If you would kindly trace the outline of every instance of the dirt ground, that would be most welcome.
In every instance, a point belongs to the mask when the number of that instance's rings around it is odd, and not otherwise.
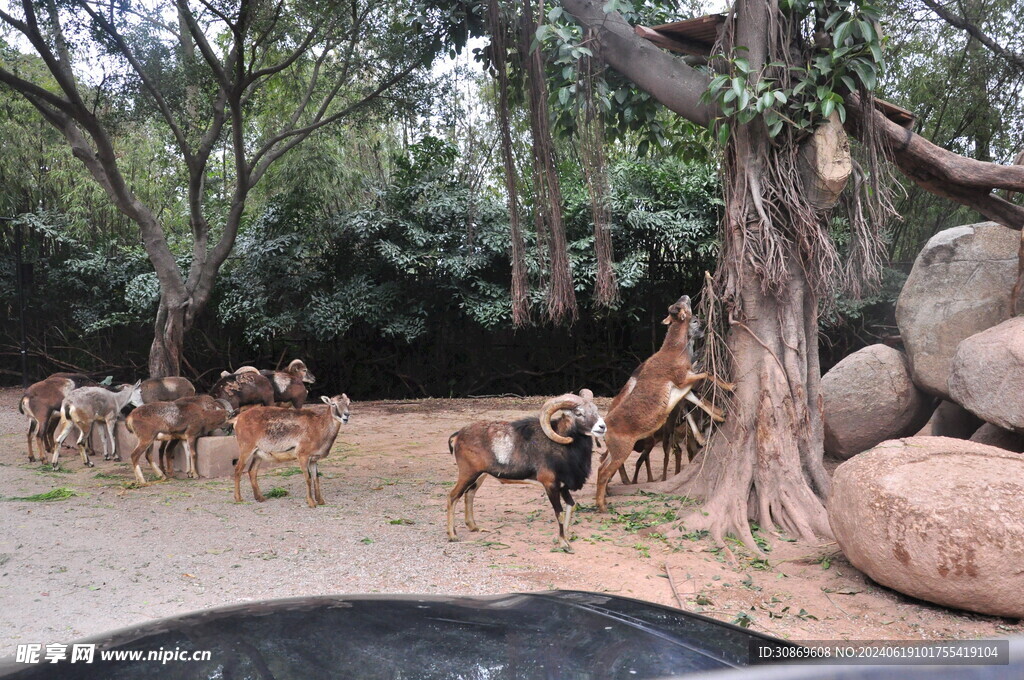
[[[307,508],[303,478],[293,466],[261,473],[263,492],[279,486],[289,494],[257,505],[244,485],[242,504],[234,504],[230,479],[174,480],[133,489],[127,464],[99,460],[88,470],[71,450],[63,454],[64,471],[54,473],[27,461],[25,450],[26,421],[15,409],[20,390],[0,390],[0,586],[0,657],[14,653],[17,643],[65,641],[164,616],[255,599],[334,593],[419,593],[484,594],[555,589],[576,589],[614,593],[687,609],[792,640],[989,638],[1024,634],[1022,622],[947,610],[908,598],[869,581],[843,558],[835,544],[811,545],[776,540],[763,560],[734,545],[738,564],[732,567],[709,540],[698,536],[669,543],[651,533],[685,511],[686,499],[637,494],[614,496],[611,514],[594,513],[592,480],[578,495],[572,554],[552,551],[556,525],[549,505],[538,488],[486,482],[477,496],[476,517],[486,532],[471,534],[458,520],[460,542],[450,543],[445,534],[445,498],[457,474],[446,444],[448,434],[474,419],[509,419],[536,412],[543,399],[459,400],[353,403],[351,419],[321,468],[326,507]],[[17,500],[59,488],[73,489],[75,496],[46,502]]]

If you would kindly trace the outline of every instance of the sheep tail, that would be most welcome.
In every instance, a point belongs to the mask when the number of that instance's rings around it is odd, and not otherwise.
[[[448,442],[448,446],[450,454],[454,456],[454,445],[460,431],[456,431],[449,437]]]

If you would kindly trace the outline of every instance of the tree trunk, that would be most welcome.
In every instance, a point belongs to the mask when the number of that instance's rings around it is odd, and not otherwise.
[[[720,545],[726,533],[732,533],[757,552],[748,521],[753,520],[766,530],[777,525],[788,533],[808,541],[832,536],[823,502],[830,490],[830,481],[823,467],[823,429],[817,342],[817,304],[799,265],[789,267],[792,277],[778,296],[765,296],[757,279],[745,264],[746,272],[731,272],[742,276],[742,307],[747,310],[747,321],[733,323],[726,340],[732,360],[732,378],[737,384],[726,422],[696,459],[681,473],[651,489],[703,499],[703,508],[684,519],[685,531],[706,529]]]
[[[162,293],[154,327],[154,337],[149,354],[149,375],[154,378],[180,375],[180,369],[185,328],[185,314],[188,304],[175,300],[170,300]]]

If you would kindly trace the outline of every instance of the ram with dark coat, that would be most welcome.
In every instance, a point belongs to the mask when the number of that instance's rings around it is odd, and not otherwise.
[[[237,411],[243,406],[255,404],[269,406],[274,405],[274,389],[270,380],[258,372],[245,372],[226,375],[217,381],[210,390],[209,394],[215,399],[223,399],[231,405],[232,410]]]
[[[285,371],[260,370],[260,374],[270,379],[274,392],[274,401],[279,404],[291,404],[293,408],[298,409],[303,407],[308,395],[306,384],[314,384],[315,377],[301,359],[296,359],[290,362]]]
[[[584,388],[579,395],[566,394],[547,400],[538,416],[513,421],[481,421],[470,424],[451,435],[448,448],[455,458],[459,472],[458,479],[449,495],[447,506],[447,530],[450,541],[457,540],[454,524],[454,506],[465,495],[465,521],[470,531],[479,531],[473,512],[474,495],[485,479],[484,475],[491,475],[503,483],[538,483],[543,487],[554,510],[559,529],[558,542],[567,552],[571,552],[568,537],[574,501],[570,492],[580,490],[590,475],[593,446],[593,437],[603,435],[606,427],[593,400],[593,392]],[[567,505],[563,513],[562,499]]]

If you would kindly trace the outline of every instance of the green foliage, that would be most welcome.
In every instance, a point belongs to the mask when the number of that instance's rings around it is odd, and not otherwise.
[[[706,159],[710,139],[706,130],[668,111],[649,94],[615,71],[605,68],[594,78],[594,99],[605,118],[606,126],[605,136],[609,143],[623,142],[632,146],[640,157],[661,153],[693,159]],[[543,49],[546,59],[550,106],[557,130],[564,135],[575,134],[582,94],[581,70],[583,60],[594,56],[590,48],[586,46],[581,27],[556,4],[548,11],[545,23],[540,24],[531,49]],[[604,12],[618,11],[630,24],[655,25],[677,20],[678,16],[674,3],[613,0],[604,5]]]
[[[217,314],[224,323],[241,328],[247,343],[255,347],[285,334],[307,335],[326,343],[342,337],[358,327],[408,344],[434,331],[431,320],[460,315],[486,329],[508,328],[510,322],[508,230],[503,201],[497,196],[475,196],[457,177],[458,150],[448,143],[429,135],[393,160],[394,171],[388,186],[379,193],[371,206],[341,212],[326,219],[307,208],[301,195],[278,196],[239,238],[235,256],[225,272]],[[702,269],[711,267],[716,253],[717,177],[710,166],[665,159],[655,162],[624,159],[613,165],[613,236],[620,258],[616,266],[622,287],[647,297],[652,273],[678,287],[680,274],[699,280]],[[596,274],[588,201],[582,178],[565,170],[566,220],[578,292],[590,291]],[[635,314],[641,300],[627,296],[623,310]],[[536,273],[535,244],[530,243],[529,267]],[[537,292],[533,302],[540,309],[544,298]]]
[[[66,500],[79,494],[72,489],[67,487],[59,487],[46,492],[23,497],[10,497],[6,500],[32,502],[49,502]]]
[[[806,49],[803,64],[790,64],[777,61],[768,63],[756,74],[745,56],[720,54],[712,57],[712,63],[724,65],[723,73],[714,74],[701,100],[718,104],[724,117],[744,126],[760,115],[771,137],[776,137],[787,123],[798,131],[812,130],[835,112],[844,124],[846,119],[844,93],[873,92],[884,72],[885,62],[879,26],[880,12],[874,5],[858,0],[788,0],[780,3],[780,9],[804,29]],[[718,142],[724,145],[731,133],[731,123],[725,122],[718,126]],[[746,51],[738,46],[737,53]]]

